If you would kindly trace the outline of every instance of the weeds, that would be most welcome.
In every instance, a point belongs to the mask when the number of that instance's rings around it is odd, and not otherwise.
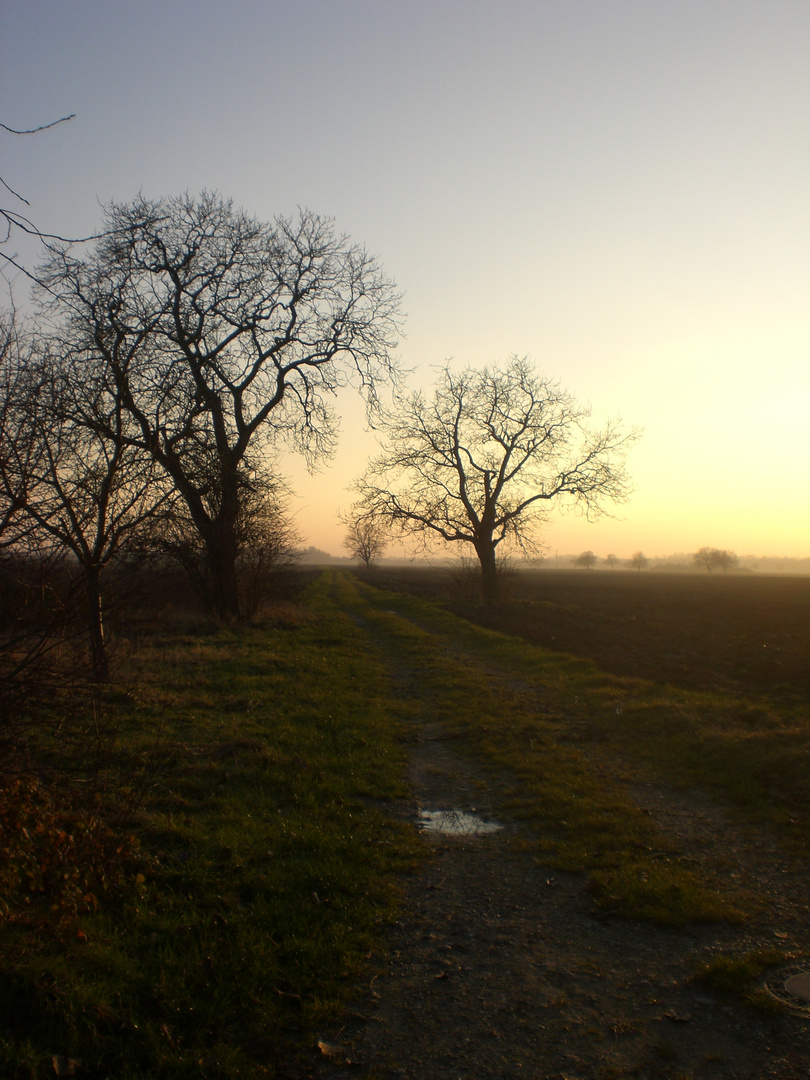
[[[57,801],[54,792],[45,788],[35,778],[19,778],[0,792],[0,922],[40,926],[44,924],[63,931],[85,913],[97,910],[100,898],[105,899],[142,877],[136,838],[121,836],[102,822]]]

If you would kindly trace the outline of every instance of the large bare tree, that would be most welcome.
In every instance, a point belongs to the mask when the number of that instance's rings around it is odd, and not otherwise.
[[[481,566],[484,602],[493,603],[498,596],[497,550],[504,542],[531,550],[546,509],[553,503],[573,503],[590,518],[605,513],[608,505],[624,499],[629,489],[624,463],[627,448],[638,434],[612,422],[599,431],[587,427],[588,412],[554,381],[537,373],[527,360],[514,357],[502,367],[468,368],[457,373],[445,366],[430,394],[418,391],[405,398],[383,420],[384,447],[357,485],[364,511],[385,518],[404,535],[423,540],[471,544]]]
[[[310,462],[330,454],[335,444],[337,428],[330,399],[342,386],[353,382],[374,408],[381,382],[397,377],[392,352],[399,334],[400,296],[373,256],[334,231],[332,223],[305,209],[294,219],[278,217],[270,225],[256,220],[214,194],[153,202],[143,199],[107,208],[104,232],[87,258],[75,258],[67,247],[57,252],[40,273],[49,291],[59,296],[59,306],[48,303],[64,346],[72,350],[77,379],[83,367],[104,373],[135,424],[126,439],[150,453],[178,490],[205,547],[215,612],[223,618],[239,616],[237,573],[240,508],[246,458],[280,442],[305,454]]]

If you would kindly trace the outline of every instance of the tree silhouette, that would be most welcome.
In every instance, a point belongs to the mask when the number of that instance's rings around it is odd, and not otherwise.
[[[583,568],[589,570],[593,568],[597,561],[597,557],[593,551],[588,550],[581,553],[573,560],[575,565]]]
[[[549,378],[539,375],[527,360],[514,357],[504,367],[468,368],[455,375],[448,366],[442,370],[430,396],[418,390],[406,397],[377,424],[385,436],[384,448],[357,484],[363,512],[380,517],[405,536],[416,537],[422,542],[440,541],[473,545],[481,570],[485,603],[498,599],[497,550],[504,541],[530,551],[536,543],[538,527],[549,504],[570,503],[592,518],[604,513],[608,504],[625,499],[629,487],[623,462],[629,445],[638,435],[612,422],[599,432],[587,427],[589,412]]]
[[[330,454],[335,447],[337,429],[330,400],[340,387],[353,382],[374,409],[380,382],[397,378],[392,354],[399,326],[399,295],[374,258],[333,230],[331,222],[303,209],[295,220],[279,217],[270,225],[258,221],[212,193],[153,202],[145,199],[106,208],[105,230],[91,254],[79,260],[66,247],[56,251],[41,272],[47,289],[59,299],[46,305],[58,336],[72,360],[77,385],[99,377],[115,389],[133,423],[126,436],[130,444],[147,451],[172,481],[205,548],[213,611],[224,619],[240,615],[237,573],[241,503],[245,489],[245,462],[281,444],[304,453],[311,463]],[[108,433],[100,419],[87,415],[88,425]]]

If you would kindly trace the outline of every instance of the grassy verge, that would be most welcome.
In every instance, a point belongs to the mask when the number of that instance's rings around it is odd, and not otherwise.
[[[744,1001],[767,1013],[783,1012],[784,1006],[762,988],[761,981],[767,970],[784,962],[785,956],[777,951],[761,951],[738,956],[722,953],[703,963],[697,971],[693,980],[696,984],[728,997]]]
[[[133,661],[137,681],[106,704],[119,712],[117,743],[123,772],[146,767],[153,781],[142,804],[116,887],[76,906],[71,918],[54,911],[48,891],[27,878],[17,881],[18,904],[8,906],[2,925],[0,1055],[3,1076],[28,1079],[70,1073],[70,1062],[82,1062],[80,1075],[119,1078],[272,1076],[279,1062],[335,1015],[359,978],[382,925],[395,905],[397,872],[415,864],[418,840],[387,812],[390,801],[403,794],[403,751],[398,723],[390,714],[387,678],[364,634],[315,587],[302,615],[263,629],[178,635],[157,633],[141,642]]]

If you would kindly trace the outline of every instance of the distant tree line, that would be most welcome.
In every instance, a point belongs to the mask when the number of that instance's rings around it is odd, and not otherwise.
[[[689,557],[694,565],[706,570],[710,573],[719,568],[725,573],[737,566],[740,560],[732,550],[709,547],[703,547]],[[573,565],[590,571],[600,561],[593,551],[587,550],[571,558]],[[641,551],[637,551],[624,563],[628,568],[640,571],[650,565],[650,559]],[[614,552],[604,557],[604,563],[613,570],[623,562]]]

